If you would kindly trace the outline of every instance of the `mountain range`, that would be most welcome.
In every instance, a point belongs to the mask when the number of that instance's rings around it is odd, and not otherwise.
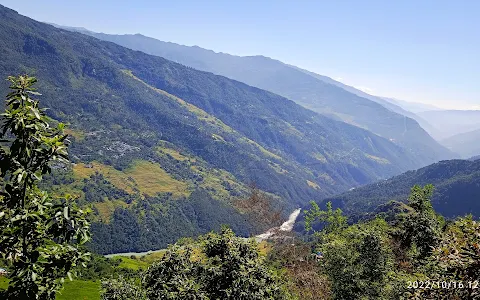
[[[223,53],[219,53],[196,46],[191,47],[158,40],[138,34],[130,35],[113,35],[93,32],[83,28],[62,27],[66,29],[90,35],[102,40],[113,42],[131,49],[166,58],[193,68],[228,77],[262,89],[270,91],[290,99],[307,108],[336,120],[340,120],[368,130],[390,140],[401,146],[423,161],[425,165],[435,162],[441,159],[448,159],[456,156],[436,141],[421,127],[417,121],[421,121],[425,128],[431,129],[428,123],[421,118],[382,98],[369,95],[325,76],[320,75],[285,64],[277,60],[262,56],[250,56],[242,57]]]
[[[480,129],[467,132],[458,134],[445,139],[440,142],[449,149],[455,152],[460,154],[464,158],[468,158],[480,154]]]
[[[322,204],[331,201],[333,206],[342,208],[348,215],[360,216],[375,212],[377,208],[386,204],[390,201],[406,202],[411,188],[416,184],[420,185],[433,184],[435,188],[432,200],[432,203],[436,211],[446,217],[450,218],[471,214],[477,219],[480,215],[480,160],[472,158],[471,160],[456,160],[442,161],[414,171],[409,171],[403,174],[355,189],[349,191],[323,200]]]
[[[427,121],[427,122],[436,129],[431,133],[438,141],[442,141],[455,135],[461,134],[479,129],[480,129],[480,110],[430,110],[417,113],[417,115]]]
[[[436,143],[412,120],[389,111],[379,104],[352,94],[278,62],[260,57],[245,58],[254,66],[259,60],[259,78],[279,72],[275,85],[285,76],[290,79],[291,70],[311,84],[316,90],[332,97],[338,96],[342,103],[364,105],[368,113],[386,114],[384,121],[392,120],[393,125],[380,126],[383,131],[391,128],[396,137],[401,129],[412,141],[400,143],[358,127],[308,109],[287,98],[229,78],[196,69],[156,56],[133,50],[80,33],[68,31],[27,18],[10,9],[0,6],[0,77],[24,73],[38,77],[41,103],[53,120],[69,123],[71,164],[60,167],[45,181],[45,187],[55,194],[71,193],[81,205],[94,207],[92,249],[99,253],[142,251],[161,248],[181,237],[197,235],[218,228],[226,222],[238,233],[245,236],[259,231],[250,218],[251,212],[240,209],[236,202],[248,195],[248,186],[253,182],[287,212],[312,200],[319,199],[421,166],[451,154]],[[6,95],[8,91],[7,82],[0,83],[0,93]],[[239,66],[249,64],[239,58]],[[190,48],[203,53],[204,49]],[[181,58],[183,52],[174,52]],[[265,67],[272,63],[272,70]]]
[[[385,97],[380,97],[386,101],[399,106],[406,110],[416,114],[419,113],[427,111],[438,110],[443,110],[438,107],[434,105],[421,103],[406,101],[393,98]]]
[[[428,105],[424,105],[388,98],[371,95],[363,91],[335,80],[327,76],[320,75],[297,67],[291,66],[326,83],[328,83],[341,88],[353,94],[358,96],[372,101],[377,103],[381,105],[387,109],[400,115],[405,116],[414,120],[429,134],[433,136],[438,136],[438,129],[434,127],[423,118],[408,109],[410,108],[414,108],[419,107],[430,108]]]

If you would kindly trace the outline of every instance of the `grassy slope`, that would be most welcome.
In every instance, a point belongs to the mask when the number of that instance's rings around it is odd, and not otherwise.
[[[100,300],[100,283],[92,281],[77,280],[69,281],[67,280],[61,293],[57,295],[56,300]],[[0,289],[6,289],[8,286],[8,280],[4,277],[0,277]]]
[[[58,300],[100,300],[100,282],[87,281],[79,280],[72,281],[68,281],[65,283],[64,290],[55,298]]]

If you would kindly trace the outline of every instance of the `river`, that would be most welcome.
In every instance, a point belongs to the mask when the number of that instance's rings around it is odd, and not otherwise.
[[[295,211],[291,213],[287,221],[283,223],[280,227],[275,227],[270,229],[264,233],[256,236],[257,241],[259,241],[267,239],[273,236],[279,232],[288,232],[292,231],[296,221],[301,211],[301,209],[299,208],[295,210]]]
[[[288,220],[284,222],[281,226],[272,228],[262,234],[255,236],[256,241],[261,241],[269,238],[273,236],[279,232],[288,232],[292,231],[295,223],[302,209],[298,208],[290,214]],[[117,256],[144,256],[153,253],[164,251],[166,249],[161,249],[159,250],[143,252],[138,252],[120,253],[105,255],[105,257],[110,258]]]

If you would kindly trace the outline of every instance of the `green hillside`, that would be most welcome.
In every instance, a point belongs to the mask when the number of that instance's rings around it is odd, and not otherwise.
[[[342,83],[338,81],[332,79],[332,78],[314,73],[294,66],[292,67],[320,80],[324,82],[332,85],[337,86],[349,92],[362,98],[365,98],[378,103],[392,112],[394,112],[400,115],[405,116],[418,122],[419,125],[433,137],[435,137],[439,129],[435,128],[424,119],[419,116],[413,111],[407,110],[399,105],[404,103],[402,102],[397,103],[398,100],[370,95],[360,90]],[[428,139],[427,142],[432,143],[431,139]]]
[[[77,31],[136,50],[166,58],[197,69],[228,77],[262,89],[270,91],[288,98],[305,107],[334,119],[343,121],[366,129],[390,140],[401,146],[419,159],[423,166],[445,159],[455,158],[454,154],[434,140],[417,122],[416,119],[431,130],[430,125],[419,117],[381,98],[372,96],[335,81],[330,78],[309,72],[264,56],[253,56],[241,57],[204,49],[197,46],[190,47],[162,41],[147,37],[140,34],[130,35],[113,35],[93,32],[82,28],[74,28],[64,27],[70,30]]]
[[[394,175],[422,164],[424,160],[389,141],[365,130],[321,116],[282,97],[221,76],[203,72],[157,57],[134,51],[84,35],[63,30],[26,18],[7,8],[0,7],[0,39],[5,42],[0,46],[0,77],[4,78],[12,74],[27,73],[40,79],[41,104],[53,119],[68,123],[72,140],[70,155],[73,165],[56,166],[56,172],[46,183],[55,193],[73,193],[81,204],[92,205],[95,212],[92,248],[100,253],[140,251],[161,248],[180,237],[198,235],[227,223],[239,234],[248,235],[256,232],[247,214],[236,208],[235,201],[244,196],[248,185],[252,182],[276,199],[276,204],[287,212],[314,199],[319,199],[358,185]],[[7,85],[4,81],[0,86],[0,94],[7,94]]]
[[[449,161],[443,161],[415,171],[410,171],[390,179],[371,184],[336,196],[327,198],[322,202],[332,201],[333,205],[340,207],[349,214],[354,215],[359,215],[375,211],[379,205],[383,205],[392,200],[405,202],[412,186],[416,184],[422,185],[433,184],[435,188],[432,200],[433,206],[437,212],[446,217],[451,218],[468,214],[472,214],[477,219],[480,215],[480,160],[471,161],[467,160],[451,160]]]

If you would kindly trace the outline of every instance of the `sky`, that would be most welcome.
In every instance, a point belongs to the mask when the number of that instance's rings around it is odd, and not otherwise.
[[[36,20],[69,26],[84,27],[93,31],[114,34],[139,33],[162,40],[191,46],[195,45],[216,51],[239,55],[264,55],[327,76],[375,95],[384,96],[415,102],[425,103],[448,109],[480,109],[480,1],[475,0],[445,1],[441,0],[387,1],[359,0],[299,0],[295,1],[267,0],[218,1],[202,0],[181,1],[145,0],[126,1],[98,0],[69,1],[61,0],[0,0],[0,3]]]

